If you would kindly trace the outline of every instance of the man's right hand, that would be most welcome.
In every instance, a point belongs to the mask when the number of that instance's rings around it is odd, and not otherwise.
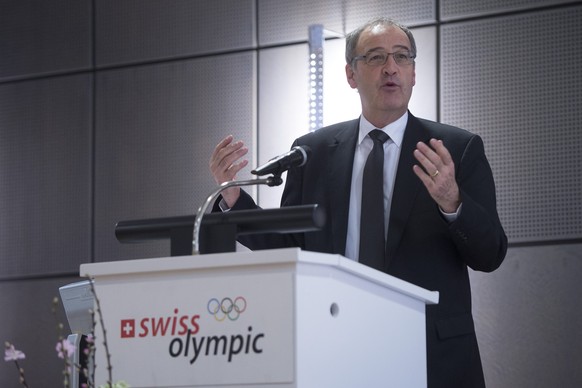
[[[236,179],[236,174],[248,164],[248,159],[239,160],[248,153],[248,149],[242,141],[233,142],[234,138],[231,134],[217,144],[212,154],[209,164],[210,170],[217,184],[221,184],[224,182]],[[234,206],[240,195],[240,187],[232,187],[222,191],[222,196],[229,208]]]

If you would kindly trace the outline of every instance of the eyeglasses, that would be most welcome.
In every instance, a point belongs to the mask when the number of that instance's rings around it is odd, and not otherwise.
[[[397,65],[403,66],[412,64],[416,56],[411,54],[408,50],[403,50],[392,53],[388,53],[383,51],[371,51],[363,55],[356,56],[352,60],[352,64],[359,60],[364,60],[367,65],[374,66],[380,66],[384,65],[387,61],[389,56],[392,56]]]

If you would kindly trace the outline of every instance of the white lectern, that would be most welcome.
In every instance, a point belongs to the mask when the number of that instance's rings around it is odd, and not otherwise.
[[[438,293],[425,290],[337,255],[314,253],[293,248],[287,249],[172,257],[81,265],[80,274],[93,277],[105,324],[113,369],[113,381],[125,380],[133,387],[302,387],[347,387],[426,387],[426,355],[425,304],[438,303]],[[101,344],[101,337],[97,341],[96,384],[104,384],[107,378],[106,364]],[[98,326],[96,335],[102,337]]]

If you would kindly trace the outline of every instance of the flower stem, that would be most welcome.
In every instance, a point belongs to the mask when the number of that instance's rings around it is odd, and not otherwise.
[[[61,346],[64,364],[64,368],[63,372],[64,380],[63,382],[64,388],[69,388],[70,384],[71,370],[71,363],[69,357],[68,351],[66,350],[65,341],[69,341],[63,336],[63,324],[58,320],[57,315],[57,307],[59,303],[59,298],[55,297],[53,299],[52,312],[56,322],[58,341],[60,342]]]
[[[19,364],[17,360],[14,360],[15,365],[19,372],[20,380],[21,385],[27,388],[28,388],[28,385],[25,379],[24,371],[19,365]]]
[[[101,327],[102,332],[103,336],[103,342],[106,358],[107,367],[108,375],[108,379],[107,383],[111,388],[113,385],[112,372],[112,368],[111,363],[107,340],[106,331],[104,324],[103,317],[100,305],[100,301],[96,293],[95,287],[93,279],[88,278],[90,283],[91,290],[95,298],[97,313]]]

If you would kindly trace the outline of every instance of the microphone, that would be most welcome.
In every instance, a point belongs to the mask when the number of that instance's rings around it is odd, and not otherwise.
[[[301,146],[295,146],[288,152],[272,159],[263,165],[251,171],[252,174],[259,176],[270,174],[279,175],[293,167],[300,167],[305,165],[311,153],[310,147],[303,145]]]

